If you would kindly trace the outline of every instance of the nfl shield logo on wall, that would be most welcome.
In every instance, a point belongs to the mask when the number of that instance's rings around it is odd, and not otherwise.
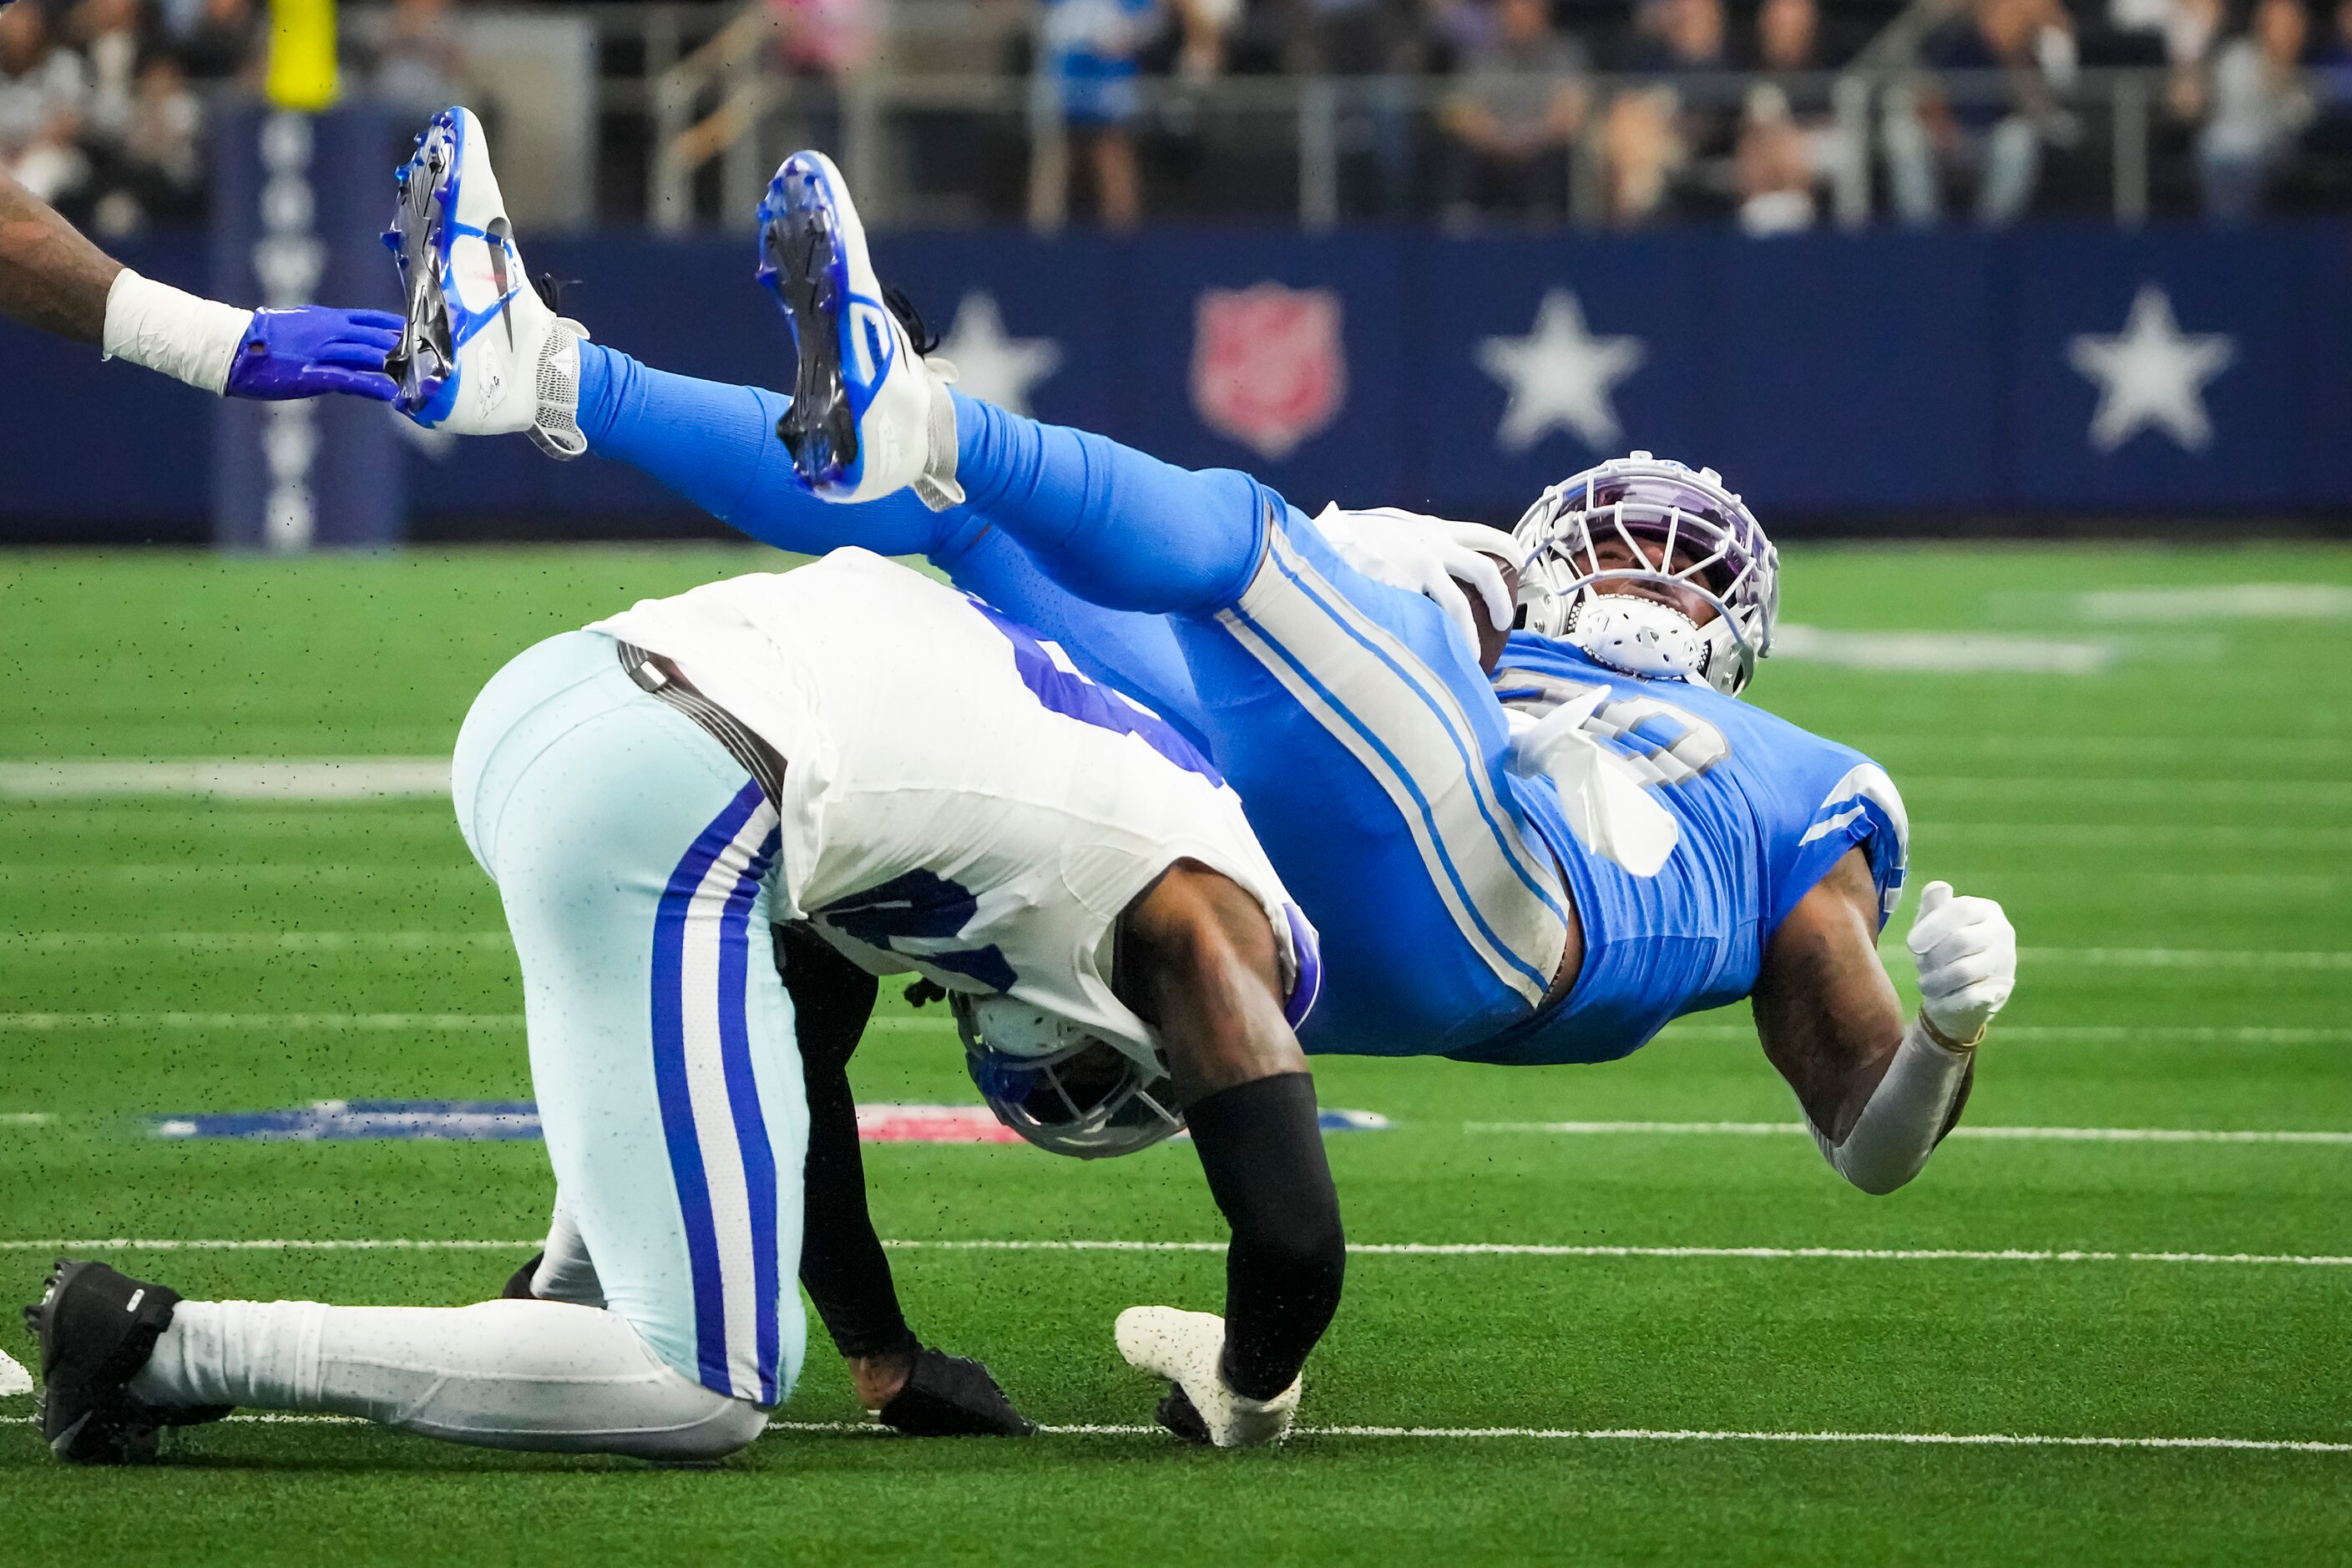
[[[1295,289],[1270,281],[1237,290],[1205,289],[1197,304],[1192,388],[1196,408],[1206,425],[1271,459],[1281,459],[1333,422],[1346,396],[1346,368],[1341,335],[1342,309],[1339,295],[1328,289]]]

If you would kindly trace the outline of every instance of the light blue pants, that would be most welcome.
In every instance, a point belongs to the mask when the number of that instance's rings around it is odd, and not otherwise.
[[[768,880],[777,861],[778,817],[758,784],[715,739],[629,679],[609,636],[577,630],[539,643],[494,676],[467,716],[453,761],[453,800],[468,847],[498,885],[522,971],[532,1079],[563,1209],[580,1230],[606,1303],[677,1371],[721,1394],[772,1406],[788,1395],[803,1362],[806,1330],[797,1289],[807,1117],[792,1007],[771,955]]]

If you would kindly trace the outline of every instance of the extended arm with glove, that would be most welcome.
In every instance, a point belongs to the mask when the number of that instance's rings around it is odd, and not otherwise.
[[[1808,1119],[1817,1143],[1829,1163],[1858,1188],[1874,1194],[1890,1193],[1914,1177],[1957,1120],[1971,1083],[1975,1050],[2013,988],[2016,959],[2015,933],[1997,901],[1979,897],[1956,897],[1950,884],[1937,880],[1926,887],[1906,944],[1917,967],[1922,1003],[1882,1078],[1851,1125],[1834,1139]]]
[[[108,295],[102,346],[106,357],[126,359],[218,395],[268,401],[285,401],[338,393],[389,403],[398,387],[384,370],[385,357],[400,343],[403,318],[378,310],[349,310],[316,305],[249,310],[194,296],[125,268],[116,278]]]
[[[1765,1051],[1792,1085],[1823,1158],[1853,1184],[1871,1194],[1889,1193],[1913,1178],[1958,1119],[1972,1085],[1976,1048],[2014,986],[2016,936],[1999,904],[1989,899],[1955,896],[1949,883],[1932,882],[1924,889],[1907,943],[1919,976],[1921,1011],[1908,1022],[1876,952],[1877,896],[1866,859],[1855,849],[1802,899],[1769,942],[1755,993],[1756,1018]]]

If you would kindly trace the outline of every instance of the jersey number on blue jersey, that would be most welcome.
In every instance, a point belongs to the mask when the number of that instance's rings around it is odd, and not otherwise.
[[[1719,728],[1684,709],[1648,695],[1605,699],[1579,727],[1586,733],[1610,745],[1644,784],[1671,786],[1689,783],[1730,755],[1730,744]],[[1587,698],[1601,687],[1545,673],[1512,668],[1497,676],[1497,697],[1505,705],[1540,719],[1564,704]]]

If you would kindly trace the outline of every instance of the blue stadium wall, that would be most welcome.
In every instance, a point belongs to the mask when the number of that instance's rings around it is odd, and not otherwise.
[[[1248,467],[1305,506],[1389,502],[1507,521],[1542,486],[1606,449],[1643,447],[1717,465],[1769,516],[1855,520],[2076,515],[2341,518],[2352,514],[2352,225],[2119,230],[2094,225],[1749,239],[1717,232],[1448,238],[1393,233],[1153,232],[1132,239],[978,233],[892,236],[879,261],[943,327],[985,293],[1010,340],[1030,346],[1026,391],[1036,414],[1107,431],[1184,465]],[[206,538],[213,424],[205,400],[187,390],[0,323],[0,539]],[[564,302],[607,342],[675,371],[789,387],[790,347],[741,240],[602,235],[531,246],[531,265],[579,281]],[[686,509],[637,475],[592,459],[556,465],[516,437],[408,450],[412,527],[425,537],[561,532],[604,535],[686,526]],[[201,238],[131,246],[126,258],[150,274],[201,289],[212,270]]]

